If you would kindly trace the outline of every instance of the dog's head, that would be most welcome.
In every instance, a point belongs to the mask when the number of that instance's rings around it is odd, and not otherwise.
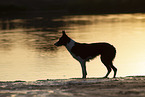
[[[62,45],[66,46],[68,42],[69,43],[70,42],[70,38],[65,34],[65,31],[62,31],[62,36],[58,39],[60,40],[53,45],[59,46],[63,46]]]

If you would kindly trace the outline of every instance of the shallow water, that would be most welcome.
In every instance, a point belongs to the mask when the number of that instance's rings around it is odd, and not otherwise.
[[[144,53],[145,45],[145,14],[109,14],[107,15],[67,15],[61,16],[57,15],[53,16],[41,16],[27,17],[5,18],[1,18],[0,21],[0,74],[1,72],[0,79],[1,81],[8,80],[25,80],[30,81],[41,79],[58,79],[77,78],[81,78],[81,68],[79,64],[76,60],[71,57],[67,50],[63,47],[58,47],[58,48],[53,45],[61,35],[61,30],[66,30],[67,34],[76,41],[81,42],[85,42],[89,43],[96,42],[107,42],[112,44],[116,47],[117,51],[117,55],[114,61],[114,64],[118,69],[117,77],[131,75],[145,75],[144,66],[145,65],[144,61],[145,51]],[[97,58],[88,63],[87,64],[88,77],[101,77],[105,75],[107,71],[104,65],[103,65],[100,60],[98,56]],[[112,72],[109,77],[113,77],[113,72]]]

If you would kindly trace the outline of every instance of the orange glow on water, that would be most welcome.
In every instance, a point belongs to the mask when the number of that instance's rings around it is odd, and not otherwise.
[[[57,34],[50,32],[47,35],[46,32],[37,32],[37,29],[35,32],[31,32],[31,30],[36,28],[27,29],[21,28],[16,29],[6,29],[0,31],[1,36],[0,37],[1,44],[0,45],[0,80],[27,80],[50,79],[55,79],[81,77],[81,67],[79,63],[74,59],[71,56],[68,52],[64,47],[60,47],[56,49],[52,49],[55,48],[53,44],[60,35],[59,33]],[[117,50],[117,54],[114,63],[118,70],[117,76],[140,75],[145,75],[145,71],[144,70],[145,64],[144,60],[145,56],[145,32],[145,14],[113,14],[111,15],[83,15],[69,16],[65,16],[61,18],[55,19],[52,21],[63,21],[65,25],[62,27],[58,28],[58,32],[59,31],[66,29],[67,34],[73,39],[78,42],[84,42],[88,43],[97,42],[107,42],[115,46]],[[88,63],[87,64],[88,77],[103,77],[107,72],[105,66],[101,62],[99,57],[98,57]],[[19,22],[25,22],[21,20],[14,20],[10,22],[18,23]],[[113,77],[113,72],[112,72],[109,77]],[[25,31],[29,31],[30,29],[30,33],[25,33]],[[44,51],[48,48],[51,50]]]

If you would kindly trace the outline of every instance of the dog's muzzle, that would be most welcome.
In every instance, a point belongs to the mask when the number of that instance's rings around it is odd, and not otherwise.
[[[58,46],[62,46],[57,42],[53,45]]]
[[[58,43],[57,42],[53,45],[58,46]]]

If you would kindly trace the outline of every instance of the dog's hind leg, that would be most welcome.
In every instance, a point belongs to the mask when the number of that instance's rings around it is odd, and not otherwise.
[[[116,77],[117,69],[117,68],[112,65],[114,64],[112,64],[110,65],[114,72],[114,77],[113,75],[114,79]]]
[[[111,71],[111,67],[106,64],[104,64],[106,67],[108,71],[104,78],[107,78]]]
[[[82,68],[82,76],[83,74],[82,78],[86,78],[87,73],[86,68],[86,62],[85,61],[81,61],[80,63]]]
[[[106,79],[107,77],[111,71],[110,69],[113,69],[114,73],[113,79],[114,78],[116,77],[117,69],[118,68],[114,67],[112,62],[108,62],[108,64],[104,65],[107,67],[108,71],[108,72],[105,77]]]
[[[109,58],[105,56],[106,57],[102,56],[101,55],[101,60],[102,62],[106,67],[108,71],[108,72],[104,78],[107,78],[111,71],[112,68],[114,72],[114,76],[113,77],[115,78],[117,72],[117,68],[113,66],[113,65],[112,61],[114,61]]]
[[[111,71],[111,66],[110,66],[112,62],[113,61],[108,61],[107,57],[101,56],[101,60],[102,62],[106,67],[108,71],[104,78],[107,78]]]

